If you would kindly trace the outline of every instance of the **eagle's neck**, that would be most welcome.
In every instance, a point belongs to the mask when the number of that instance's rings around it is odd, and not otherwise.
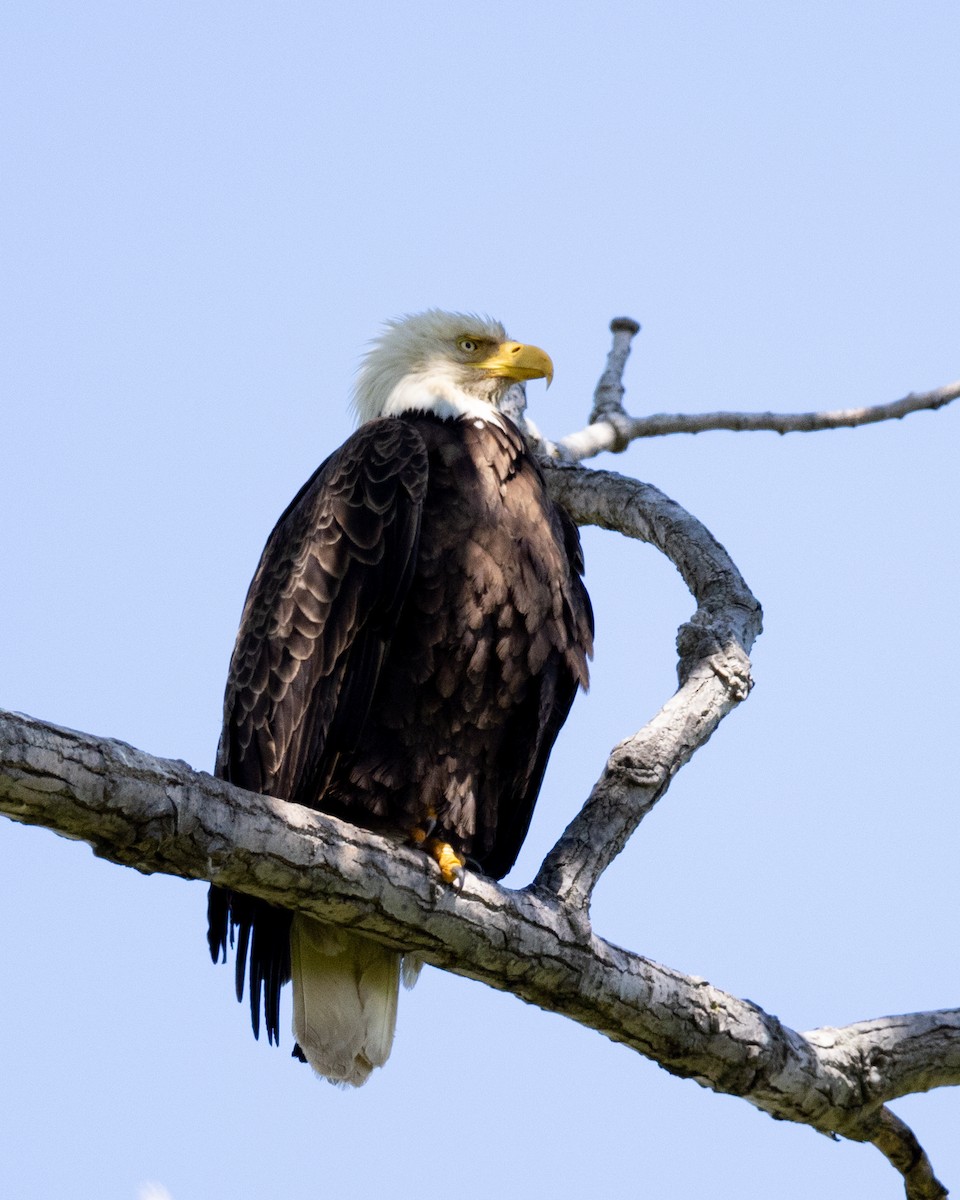
[[[480,381],[477,391],[467,391],[451,373],[434,366],[404,376],[390,391],[380,412],[383,417],[396,416],[410,412],[430,413],[444,419],[456,419],[465,418],[490,422],[503,429],[502,417],[495,407],[499,392],[503,390],[503,381],[494,378]]]

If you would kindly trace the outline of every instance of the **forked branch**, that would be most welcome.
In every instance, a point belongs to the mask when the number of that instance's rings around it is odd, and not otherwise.
[[[858,426],[897,419],[922,410],[937,410],[960,397],[960,380],[928,392],[910,394],[897,401],[872,406],[790,413],[721,411],[708,413],[671,414],[660,413],[642,417],[631,416],[623,406],[624,388],[622,378],[632,339],[641,327],[629,317],[617,317],[611,323],[613,342],[607,364],[596,389],[590,422],[585,428],[554,443],[540,437],[540,448],[545,456],[559,462],[580,462],[605,451],[620,453],[636,439],[680,433],[693,434],[717,430],[742,432],[765,431],[780,433],[813,432]]]

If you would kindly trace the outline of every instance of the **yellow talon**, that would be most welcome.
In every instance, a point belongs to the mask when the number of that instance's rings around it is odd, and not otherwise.
[[[466,858],[455,851],[451,845],[438,839],[432,839],[422,847],[436,860],[445,883],[450,884],[458,882],[462,884],[463,876],[463,869],[466,863]]]
[[[427,813],[425,825],[420,826],[416,826],[412,828],[409,835],[411,841],[417,846],[423,847],[430,835],[436,824],[436,815],[431,809]]]

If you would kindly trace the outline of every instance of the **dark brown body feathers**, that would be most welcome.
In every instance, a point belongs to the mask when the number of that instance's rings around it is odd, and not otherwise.
[[[217,774],[243,787],[316,808],[364,826],[404,833],[435,819],[437,834],[495,879],[509,872],[525,836],[552,745],[579,686],[586,686],[593,627],[576,527],[546,494],[541,472],[512,424],[409,414],[364,424],[307,482],[273,529],[248,593],[228,679]],[[248,952],[254,1029],[258,1030],[261,990],[270,1040],[278,1039],[279,989],[289,975],[289,914],[254,899],[213,887],[210,896],[210,947],[215,960],[238,932],[237,989],[241,995]]]

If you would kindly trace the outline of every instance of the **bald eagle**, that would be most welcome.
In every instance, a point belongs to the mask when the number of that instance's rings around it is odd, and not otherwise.
[[[526,833],[550,752],[579,686],[586,688],[594,630],[577,529],[567,514],[548,498],[540,468],[501,405],[513,382],[552,376],[552,362],[542,349],[507,339],[498,321],[431,310],[390,323],[362,362],[353,400],[361,426],[305,483],[271,532],[248,593],[228,675],[216,773],[234,784],[404,837],[425,849],[447,884],[457,881],[468,864],[497,880],[510,871]],[[268,1039],[278,1041],[281,985],[293,978],[295,1052],[329,1080],[359,1086],[388,1056],[394,1034],[402,955],[366,938],[213,885],[209,897],[209,946],[215,963],[236,940],[236,990],[241,1000],[247,973],[253,1028],[258,1037],[262,1007]]]

